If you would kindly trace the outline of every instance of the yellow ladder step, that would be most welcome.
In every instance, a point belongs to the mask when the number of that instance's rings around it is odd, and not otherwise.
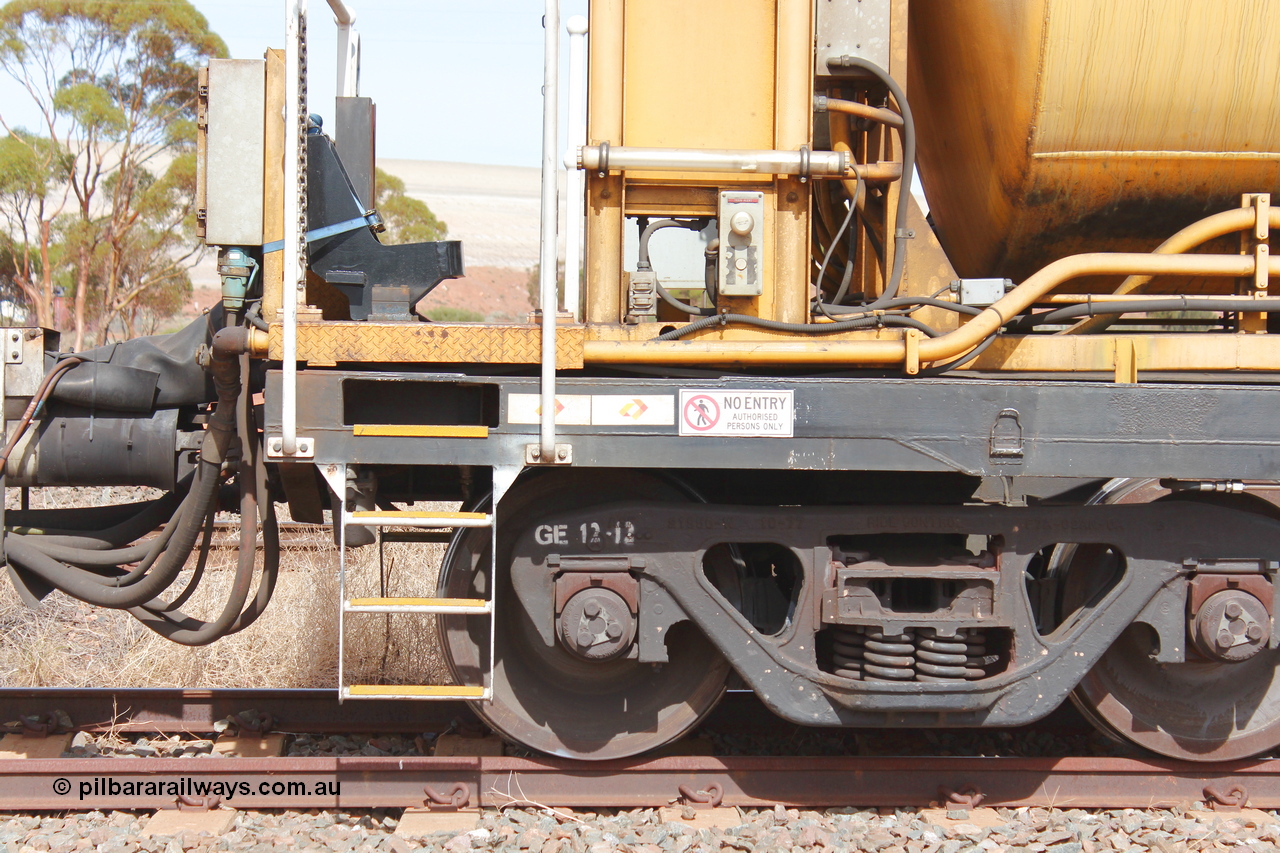
[[[448,425],[404,425],[358,424],[353,426],[353,436],[390,437],[449,438],[488,438],[489,426]]]
[[[405,510],[399,511],[375,511],[354,511],[347,515],[348,523],[369,526],[398,526],[432,528],[479,527],[489,527],[493,520],[489,514],[473,512],[440,512]]]
[[[483,599],[423,598],[399,597],[357,598],[347,602],[345,608],[349,612],[396,613],[456,614],[482,614],[491,612],[489,602]]]
[[[344,698],[409,698],[432,699],[488,699],[487,688],[477,686],[417,685],[352,685],[342,689]]]

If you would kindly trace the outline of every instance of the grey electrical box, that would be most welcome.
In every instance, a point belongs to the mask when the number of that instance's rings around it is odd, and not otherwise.
[[[868,60],[887,70],[890,64],[891,0],[858,0],[854,2],[833,2],[829,0],[816,0],[815,13],[815,74],[820,77],[829,75],[827,61],[829,57],[854,56]]]
[[[727,296],[758,296],[762,294],[763,247],[765,226],[765,206],[763,192],[727,191],[719,195],[719,228],[720,250],[718,266],[718,293]]]
[[[214,59],[209,62],[206,92],[202,92],[202,131],[205,135],[203,166],[200,179],[206,244],[220,246],[255,246],[263,243],[265,95],[265,62],[261,60]]]
[[[952,290],[959,294],[959,304],[974,307],[987,307],[1000,300],[1013,286],[1012,280],[1000,278],[972,278],[955,280],[952,284]]]

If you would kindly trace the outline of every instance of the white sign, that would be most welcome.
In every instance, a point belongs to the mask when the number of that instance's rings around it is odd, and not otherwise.
[[[670,395],[556,395],[557,411],[555,420],[558,425],[633,426],[671,426],[675,424],[675,398]],[[540,422],[541,396],[536,394],[511,394],[508,399],[508,424],[536,424]]]
[[[771,391],[696,389],[682,389],[680,393],[679,410],[680,436],[753,436],[792,437],[794,426],[794,391]]]
[[[598,426],[672,426],[675,422],[675,398],[670,395],[592,395],[592,424]]]
[[[559,425],[591,425],[591,397],[587,395],[556,395],[556,406],[555,423]],[[541,408],[541,396],[537,394],[511,394],[508,399],[508,422],[512,424],[540,424]]]

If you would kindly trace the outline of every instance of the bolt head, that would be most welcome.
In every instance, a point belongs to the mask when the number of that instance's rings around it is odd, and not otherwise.
[[[1231,647],[1234,642],[1234,635],[1228,630],[1224,629],[1218,633],[1216,640],[1218,647],[1227,648]]]
[[[578,632],[577,637],[577,642],[580,648],[590,648],[594,642],[594,635],[589,631],[583,630]]]
[[[568,453],[567,449],[561,447],[557,452],[558,459],[562,461],[567,459]]]
[[[1226,616],[1232,619],[1236,619],[1240,617],[1243,611],[1241,605],[1235,601],[1231,601],[1225,605],[1224,611]]]
[[[623,632],[623,628],[621,624],[615,621],[607,623],[606,630],[606,634],[610,640],[615,641],[621,638]]]
[[[1246,635],[1249,640],[1253,642],[1257,642],[1261,640],[1263,635],[1263,630],[1261,626],[1255,623],[1250,625],[1246,631]]]
[[[599,603],[593,600],[587,602],[584,606],[583,613],[589,618],[596,618],[600,613],[601,609]]]

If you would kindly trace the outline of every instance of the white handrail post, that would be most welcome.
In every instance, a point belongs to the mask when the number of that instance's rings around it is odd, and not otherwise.
[[[585,87],[586,65],[585,60],[588,19],[576,14],[567,21],[567,29],[570,35],[568,95],[568,141],[564,163],[567,169],[566,258],[565,309],[573,314],[575,320],[580,319],[580,298],[582,283],[583,236],[585,208],[584,189],[584,172],[577,168],[577,149],[586,144],[586,96]]]
[[[558,170],[557,165],[559,46],[559,0],[546,0],[544,21],[545,37],[544,76],[544,117],[542,163],[540,275],[540,293],[542,331],[541,344],[541,405],[539,461],[545,464],[555,463],[555,409],[557,292]]]
[[[285,193],[283,287],[282,396],[282,456],[297,455],[297,314],[299,293],[305,286],[306,265],[305,250],[306,138],[308,117],[306,75],[307,0],[288,0],[285,77],[292,94],[286,120]]]
[[[359,93],[360,40],[358,32],[354,28],[356,16],[342,0],[328,0],[329,5],[334,14],[338,32],[337,45],[337,83],[336,92],[339,97],[357,97]]]

